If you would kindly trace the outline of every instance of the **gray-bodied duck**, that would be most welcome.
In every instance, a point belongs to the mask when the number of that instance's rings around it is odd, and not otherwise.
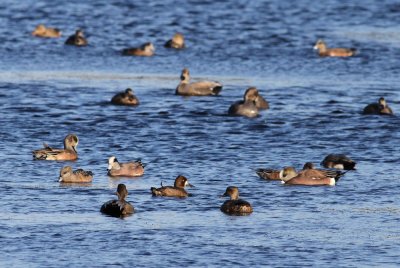
[[[177,86],[175,94],[177,95],[186,96],[199,96],[218,95],[222,89],[223,85],[221,83],[212,81],[206,81],[190,82],[190,74],[188,69],[184,68],[181,73],[181,77],[180,78],[181,80],[178,86]]]

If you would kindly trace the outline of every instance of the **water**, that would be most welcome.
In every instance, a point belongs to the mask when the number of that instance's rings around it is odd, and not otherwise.
[[[121,1],[6,1],[0,2],[0,102],[0,155],[2,159],[0,182],[1,200],[0,225],[1,266],[27,267],[70,266],[262,266],[399,266],[400,232],[398,227],[400,213],[398,164],[399,158],[399,117],[361,116],[360,110],[383,95],[396,113],[400,112],[399,79],[400,5],[394,1],[365,1],[358,3],[338,1],[230,1],[190,1],[176,3],[172,1],[131,2]],[[259,179],[253,170],[260,167],[280,168],[289,164],[300,168],[306,160],[318,164],[328,153],[345,153],[358,162],[358,171],[347,173],[336,187],[288,187]],[[193,78],[218,80],[225,85],[220,97],[182,98],[173,94],[183,67],[189,67]],[[67,133],[76,133],[80,139],[78,161],[72,163],[32,161],[31,150],[41,148],[43,142],[59,148]],[[256,86],[272,107],[256,119],[226,117],[229,105],[241,97],[248,86]],[[102,216],[98,210],[104,202],[112,198],[118,183],[126,183],[136,214],[123,220]],[[254,213],[247,217],[228,217],[218,210],[224,199],[218,198],[230,184],[238,186],[242,197],[254,205]],[[144,177],[135,179],[116,179],[106,176],[107,158],[115,154],[121,162],[138,158],[147,164]],[[196,187],[189,189],[192,196],[184,200],[152,198],[149,187],[170,184],[179,173],[187,176]],[[90,186],[60,185],[57,181],[60,168],[66,164],[93,171],[95,176]],[[324,38],[330,46],[356,47],[360,52],[355,58],[341,59],[318,58],[312,48],[318,38]],[[119,53],[122,48],[138,45],[151,40],[156,46],[156,56],[149,58],[122,57]],[[141,103],[137,108],[113,106],[108,102],[115,93],[129,87],[133,88]],[[30,33],[38,23],[62,28],[62,39],[45,40],[31,37]],[[85,30],[91,46],[83,48],[65,47],[62,42],[79,27]],[[166,50],[161,45],[177,31],[185,33],[188,49],[181,51]]]

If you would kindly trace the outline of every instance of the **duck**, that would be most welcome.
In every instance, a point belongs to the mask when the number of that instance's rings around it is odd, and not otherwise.
[[[228,111],[228,114],[234,116],[241,116],[250,117],[250,118],[258,116],[260,108],[261,109],[268,109],[269,105],[267,101],[260,95],[259,94],[258,90],[254,87],[249,87],[245,92],[243,98],[243,100],[235,102],[235,103],[231,105]]]
[[[327,170],[307,169],[297,172],[294,167],[286,167],[281,170],[280,177],[284,184],[293,185],[304,185],[308,186],[325,185],[331,185],[331,186],[335,185],[340,178],[346,173],[344,172],[332,170]]]
[[[159,188],[151,187],[151,191],[153,196],[176,197],[181,198],[188,197],[188,192],[183,188],[186,187],[194,187],[193,185],[189,183],[188,179],[184,176],[182,175],[178,175],[175,180],[174,185],[175,186],[163,186],[161,183],[161,188]]]
[[[47,160],[68,161],[75,160],[78,158],[78,154],[76,149],[79,142],[79,141],[78,137],[74,134],[68,134],[64,139],[64,149],[56,149],[52,148],[45,143],[44,144],[44,149],[35,150],[32,152],[34,160]]]
[[[184,37],[181,33],[175,33],[175,35],[171,38],[173,39],[168,40],[164,45],[164,47],[168,48],[181,49],[185,48]]]
[[[386,101],[383,97],[379,98],[379,99],[377,103],[373,103],[369,104],[364,108],[363,113],[363,114],[367,114],[386,115],[392,115],[393,113],[392,109],[389,107]]]
[[[180,82],[176,89],[175,93],[176,95],[187,96],[199,96],[218,95],[222,89],[223,85],[221,83],[212,81],[202,81],[194,82],[190,83],[190,75],[189,70],[188,68],[184,68],[181,73]]]
[[[225,201],[220,208],[220,210],[226,214],[240,216],[248,215],[252,213],[253,209],[250,203],[244,200],[240,199],[239,198],[239,192],[238,187],[234,186],[229,186],[228,188],[227,186],[225,193],[221,196],[223,197],[227,196],[230,197],[230,200]]]
[[[323,40],[319,39],[316,44],[315,43],[314,49],[319,51],[318,52],[319,56],[324,57],[347,57],[354,56],[356,53],[356,49],[352,48],[328,48],[326,44]]]
[[[146,57],[155,55],[154,54],[155,48],[153,44],[151,42],[147,42],[138,48],[130,48],[124,49],[122,50],[122,54],[126,56],[146,56]]]
[[[139,101],[137,97],[134,94],[132,89],[131,88],[127,88],[124,92],[117,93],[111,100],[112,105],[113,104],[120,105],[135,106],[139,105]]]
[[[326,168],[332,168],[346,170],[355,170],[356,168],[356,162],[350,158],[343,154],[330,154],[324,158],[321,163],[322,166]]]
[[[112,177],[122,176],[125,177],[138,177],[143,175],[144,173],[144,169],[145,165],[139,160],[123,163],[119,163],[116,157],[115,156],[111,156],[108,161],[108,175]]]
[[[65,44],[68,45],[82,46],[86,46],[88,45],[88,41],[87,40],[84,36],[84,34],[82,30],[81,29],[77,29],[75,33],[76,34],[71,35],[66,41]]]
[[[78,169],[74,171],[73,170],[71,166],[64,166],[60,171],[60,173],[59,182],[70,183],[87,183],[92,181],[93,177],[93,173],[90,171],[86,171],[82,169]]]
[[[61,32],[59,29],[55,28],[46,27],[45,25],[41,24],[39,24],[32,33],[33,36],[45,38],[56,38],[61,37]]]
[[[100,210],[101,212],[110,216],[117,217],[123,217],[134,213],[134,209],[133,205],[125,200],[128,194],[125,184],[118,184],[117,189],[116,195],[118,196],[118,200],[111,200],[107,202],[102,205]]]
[[[268,169],[260,168],[256,170],[256,173],[260,178],[268,180],[277,180],[281,181],[281,179],[280,174],[281,170],[275,169]],[[303,167],[303,170],[308,169],[315,169],[315,168],[314,164],[310,162],[306,162]]]

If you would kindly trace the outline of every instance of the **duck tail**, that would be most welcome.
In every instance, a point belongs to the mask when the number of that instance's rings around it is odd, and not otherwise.
[[[347,162],[343,163],[343,165],[344,169],[348,171],[349,170],[356,170],[355,165],[356,167],[356,163],[352,161]]]
[[[217,95],[221,92],[222,88],[222,85],[217,85],[219,86],[215,86],[212,90],[213,95]]]
[[[156,188],[155,187],[151,187],[151,191],[153,196],[160,196],[161,195],[160,191]]]

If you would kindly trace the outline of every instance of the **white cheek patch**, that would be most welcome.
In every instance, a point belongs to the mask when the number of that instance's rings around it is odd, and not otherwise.
[[[112,168],[112,164],[109,163],[108,166],[108,170],[111,170]]]
[[[333,166],[335,167],[333,168],[340,169],[344,169],[344,168],[343,164],[337,164]]]

